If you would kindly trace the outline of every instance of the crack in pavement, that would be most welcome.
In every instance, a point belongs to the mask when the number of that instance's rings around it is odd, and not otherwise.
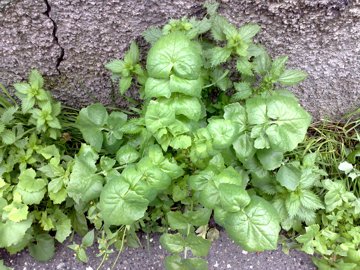
[[[44,1],[46,5],[47,9],[43,14],[48,17],[51,21],[53,25],[53,33],[52,31],[53,39],[53,43],[57,45],[60,49],[60,54],[56,61],[56,65],[55,67],[60,76],[61,74],[59,67],[64,58],[64,49],[59,43],[58,37],[57,34],[57,25],[53,18],[50,16],[51,8],[50,4],[49,4],[48,0],[44,0]]]

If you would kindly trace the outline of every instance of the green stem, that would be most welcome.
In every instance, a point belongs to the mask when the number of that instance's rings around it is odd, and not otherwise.
[[[187,236],[186,234],[187,238],[189,236],[191,227],[189,223],[187,225]],[[188,249],[187,245],[184,250],[184,256],[185,260],[187,257]],[[190,210],[191,211],[193,211],[193,201],[191,201]]]
[[[99,265],[96,270],[100,270],[106,259],[107,255],[106,252],[103,256],[101,263]]]
[[[126,232],[127,231],[126,227],[124,227],[123,236],[122,235],[121,245],[119,251],[115,260],[113,264],[111,269],[115,269],[114,268],[116,265],[121,253],[122,253],[123,247],[124,247],[124,243]]]

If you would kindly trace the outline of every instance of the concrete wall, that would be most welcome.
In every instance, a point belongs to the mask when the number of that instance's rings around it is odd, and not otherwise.
[[[147,47],[140,35],[150,25],[161,25],[171,18],[179,18],[185,15],[192,16],[204,15],[201,0],[111,0],[107,1],[91,0],[0,0],[0,82],[6,85],[25,78],[30,68],[37,68],[47,77],[47,86],[59,100],[75,106],[83,106],[97,100],[111,105],[114,89],[110,81],[110,75],[104,68],[104,64],[112,59],[121,57],[132,40],[136,39],[142,47]],[[269,1],[251,0],[222,0],[219,12],[238,25],[247,22],[258,22],[263,30],[258,37],[259,41],[267,47],[272,55],[288,54],[290,66],[306,70],[309,74],[307,81],[292,89],[301,100],[302,104],[317,118],[329,116],[334,117],[360,106],[360,2],[348,0],[273,0]],[[125,104],[121,98],[116,97],[116,104]]]

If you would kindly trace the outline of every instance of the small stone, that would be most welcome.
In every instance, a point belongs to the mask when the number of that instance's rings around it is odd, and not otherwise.
[[[247,251],[243,250],[242,249],[242,254],[247,255],[249,253]]]
[[[229,269],[231,268],[231,265],[229,264],[227,264],[226,268]]]
[[[65,269],[66,268],[66,264],[62,262],[63,263],[59,263],[56,267],[56,269],[60,270],[61,269]]]
[[[214,266],[216,269],[219,265],[217,261],[216,260]]]
[[[87,269],[85,270],[93,270],[93,268],[89,266],[85,268]]]

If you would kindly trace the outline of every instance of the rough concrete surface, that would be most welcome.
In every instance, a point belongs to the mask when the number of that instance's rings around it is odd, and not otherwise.
[[[56,97],[70,105],[81,106],[97,100],[107,104],[112,103],[110,75],[104,68],[104,64],[112,59],[121,57],[132,40],[137,39],[142,47],[146,46],[139,36],[150,25],[163,25],[169,18],[179,18],[183,16],[197,16],[203,14],[202,4],[205,0],[113,0],[109,1],[57,0],[0,0],[0,82],[9,85],[15,81],[26,77],[30,67],[40,69],[47,77],[47,87],[52,90]],[[242,0],[221,0],[220,12],[237,25],[247,22],[258,22],[263,30],[258,37],[259,41],[265,45],[273,55],[288,54],[290,59],[290,66],[305,69],[309,74],[307,81],[293,89],[307,109],[311,111],[316,118],[327,116],[338,116],[360,105],[360,88],[359,84],[360,64],[360,2],[356,0]]]
[[[243,270],[247,269],[260,270],[314,270],[316,269],[312,263],[310,257],[303,253],[295,251],[291,251],[289,255],[284,254],[280,249],[273,251],[268,251],[260,253],[249,253],[242,250],[236,245],[222,232],[221,237],[213,243],[208,258],[209,266],[209,270]],[[44,263],[35,262],[26,251],[17,255],[9,256],[4,251],[0,249],[0,259],[3,258],[6,265],[13,267],[16,270],[46,270],[50,269],[59,270],[96,270],[102,258],[96,257],[97,251],[95,247],[88,250],[89,260],[88,264],[83,264],[75,259],[72,251],[65,246],[59,246],[55,257],[51,261]],[[156,235],[148,240],[150,243],[148,248],[143,238],[143,248],[125,250],[120,256],[113,270],[160,270],[164,269],[163,262],[166,253],[161,247],[159,243],[159,237]],[[102,270],[110,270],[115,260],[117,254],[113,253],[103,265]],[[74,241],[81,242],[77,237]]]

